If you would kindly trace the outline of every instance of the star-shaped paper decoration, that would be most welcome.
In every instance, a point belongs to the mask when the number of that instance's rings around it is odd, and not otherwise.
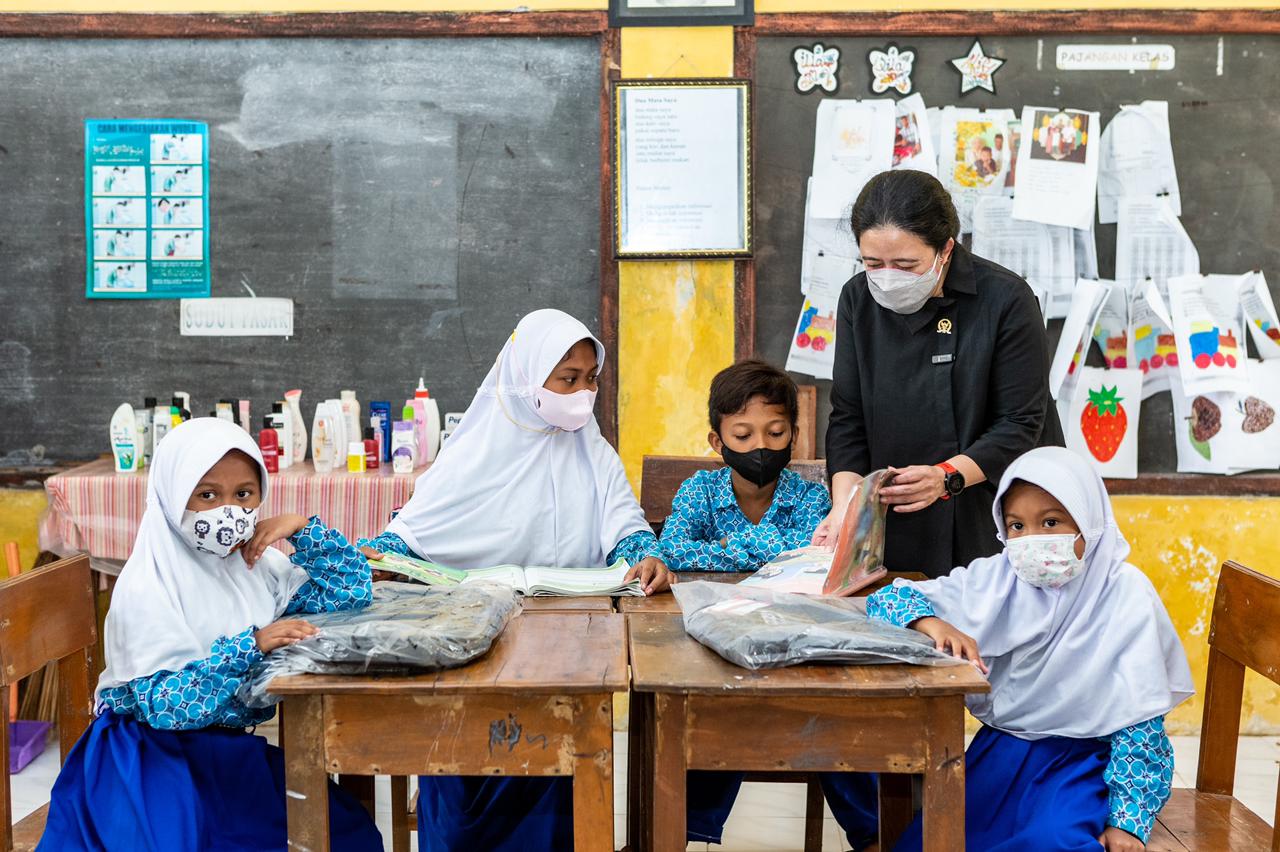
[[[839,64],[840,50],[834,47],[825,49],[822,44],[815,44],[812,48],[798,47],[792,52],[797,71],[796,90],[802,94],[807,93],[816,88],[820,88],[829,93],[834,93],[838,86],[837,72]]]
[[[974,89],[981,88],[995,94],[994,73],[1003,65],[1005,60],[984,55],[979,39],[976,39],[966,56],[951,60],[951,63],[962,76],[960,94],[965,94]]]
[[[899,49],[896,44],[890,44],[882,50],[872,50],[867,54],[872,74],[871,87],[873,94],[882,94],[890,89],[894,89],[902,96],[910,94],[912,87],[911,75],[915,56],[914,49]]]

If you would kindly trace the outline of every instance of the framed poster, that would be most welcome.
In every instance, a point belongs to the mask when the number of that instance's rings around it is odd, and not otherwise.
[[[609,0],[609,23],[610,27],[637,26],[750,26],[754,24],[754,0]]]
[[[168,119],[140,120],[88,120],[85,124],[86,297],[91,298],[184,298],[209,296],[208,128],[201,122]]]
[[[615,257],[624,259],[750,256],[752,248],[751,119],[750,81],[738,79],[618,81],[613,88],[613,118]]]

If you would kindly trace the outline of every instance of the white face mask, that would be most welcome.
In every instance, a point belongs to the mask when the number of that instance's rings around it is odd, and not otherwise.
[[[1017,576],[1022,580],[1035,587],[1056,589],[1061,587],[1084,572],[1085,561],[1076,555],[1075,542],[1079,535],[1062,534],[1058,535],[1028,535],[1009,539],[1006,545],[1006,554]]]
[[[239,545],[247,542],[253,537],[259,512],[258,508],[250,509],[229,504],[200,511],[184,510],[181,527],[184,538],[195,550],[225,558]]]
[[[540,417],[550,425],[566,431],[577,431],[587,424],[592,417],[597,391],[584,390],[568,394],[560,394],[540,386],[535,392],[535,407]]]
[[[936,289],[941,271],[941,256],[939,252],[929,270],[922,275],[890,267],[866,270],[869,289],[874,300],[884,308],[900,314],[911,314],[921,309]]]

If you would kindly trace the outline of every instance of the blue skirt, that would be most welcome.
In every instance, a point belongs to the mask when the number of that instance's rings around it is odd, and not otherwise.
[[[983,726],[966,752],[966,849],[990,852],[1019,852],[1033,848],[1039,852],[1096,852],[1109,814],[1109,792],[1103,776],[1110,756],[1110,744],[1102,740],[1054,737],[1037,740],[1026,740]],[[899,852],[915,852],[922,847],[922,821],[917,817],[895,848]]]
[[[243,852],[287,849],[287,826],[283,752],[260,737],[238,729],[214,728],[186,731],[157,730],[128,716],[107,713],[97,718],[73,748],[53,787],[46,829],[38,849],[47,852],[118,850],[168,852]],[[330,823],[333,849],[345,852],[382,852],[382,838],[371,818],[357,802],[330,784]]]

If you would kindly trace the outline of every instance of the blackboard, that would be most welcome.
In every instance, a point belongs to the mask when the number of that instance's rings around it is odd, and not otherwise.
[[[896,37],[891,40],[917,51],[912,80],[928,105],[1015,109],[1028,104],[1100,110],[1103,127],[1123,104],[1149,99],[1169,101],[1172,139],[1182,198],[1182,223],[1200,252],[1202,272],[1237,273],[1260,267],[1268,276],[1273,295],[1280,303],[1280,213],[1274,194],[1280,183],[1280,158],[1273,157],[1274,140],[1280,137],[1280,103],[1273,90],[1280,37],[1245,35],[1181,35],[1123,36],[1090,34],[1075,36],[981,36],[984,52],[1006,60],[995,76],[996,94],[979,91],[959,96],[959,75],[948,62],[967,53],[974,37]],[[883,48],[891,38],[760,37],[756,57],[756,104],[757,353],[779,364],[785,361],[800,307],[799,280],[806,180],[811,172],[816,111],[823,94],[797,94],[792,50],[819,42],[841,48],[840,87],[834,97],[869,98],[868,51]],[[1059,72],[1054,65],[1059,43],[1111,44],[1135,42],[1172,44],[1176,51],[1176,69],[1162,72]],[[1162,392],[1142,405],[1139,438],[1139,467],[1142,472],[1169,472],[1176,468],[1170,396]],[[1116,225],[1096,226],[1101,277],[1110,277],[1114,271]],[[819,448],[823,446],[829,410],[829,382],[819,381]],[[1049,323],[1050,346],[1055,345],[1061,322]],[[1095,349],[1089,363],[1103,363]],[[797,374],[797,381],[813,382],[813,378]]]
[[[116,405],[188,390],[197,416],[207,414],[221,397],[251,398],[256,420],[288,388],[301,387],[308,421],[316,402],[353,387],[361,400],[403,401],[423,375],[443,410],[463,410],[519,316],[538,307],[560,307],[597,329],[600,315],[600,43],[598,38],[430,38],[406,39],[0,39],[0,361],[0,454],[42,445],[50,458],[73,461],[108,451],[107,423]],[[296,301],[294,338],[179,338],[178,301],[84,299],[83,123],[86,118],[200,119],[210,127],[210,200],[213,296],[284,296]]]

